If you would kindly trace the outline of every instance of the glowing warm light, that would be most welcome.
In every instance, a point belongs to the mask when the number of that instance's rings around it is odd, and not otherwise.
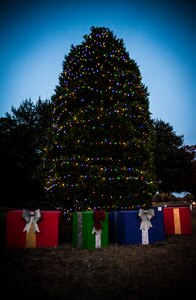
[[[121,207],[129,209],[148,202],[154,192],[153,161],[151,155],[150,120],[148,97],[147,91],[142,83],[139,70],[135,62],[130,58],[121,40],[116,39],[112,32],[105,28],[94,28],[89,36],[85,35],[85,41],[80,45],[72,48],[64,63],[59,86],[53,99],[53,123],[51,127],[51,141],[48,146],[44,146],[45,156],[44,164],[48,167],[48,175],[46,189],[61,198],[72,203],[72,209],[86,206],[86,210],[100,202],[109,208]]]

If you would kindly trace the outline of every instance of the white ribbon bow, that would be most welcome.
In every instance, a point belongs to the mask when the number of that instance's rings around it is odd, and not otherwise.
[[[27,223],[24,228],[23,231],[23,232],[27,231],[29,233],[31,226],[32,225],[34,230],[34,234],[36,232],[40,232],[39,228],[37,224],[37,223],[41,218],[41,216],[40,209],[35,210],[34,212],[30,212],[29,210],[23,209],[22,217],[24,218]]]
[[[153,227],[150,221],[154,216],[155,214],[154,209],[150,209],[146,210],[140,209],[139,212],[138,216],[141,218],[140,230],[142,230],[142,244],[149,244],[148,231],[150,227]]]

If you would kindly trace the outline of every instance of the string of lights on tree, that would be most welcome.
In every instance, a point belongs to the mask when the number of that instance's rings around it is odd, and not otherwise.
[[[47,171],[47,177],[45,187],[48,193],[53,194],[56,200],[66,207],[77,210],[91,208],[98,206],[110,209],[122,208],[129,209],[139,206],[150,205],[155,189],[154,169],[151,132],[152,128],[149,110],[148,92],[142,81],[139,69],[134,60],[129,58],[129,54],[126,50],[122,39],[117,39],[110,29],[103,27],[92,27],[90,34],[84,36],[84,41],[78,46],[71,46],[70,52],[65,58],[63,65],[63,71],[59,77],[59,83],[51,100],[53,107],[53,117],[51,129],[48,138],[48,144],[44,146],[44,164]]]

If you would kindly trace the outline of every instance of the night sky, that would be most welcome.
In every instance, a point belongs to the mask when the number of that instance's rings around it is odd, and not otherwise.
[[[69,53],[71,45],[75,46],[81,43],[85,34],[89,34],[91,26],[102,26],[110,28],[117,38],[122,38],[131,59],[134,59],[139,67],[142,77],[142,82],[148,87],[150,107],[150,111],[153,118],[160,119],[170,124],[178,135],[184,135],[184,145],[196,145],[196,123],[195,119],[196,113],[196,86],[195,82],[196,74],[196,6],[192,0],[179,1],[127,0],[116,1],[112,0],[87,1],[65,0],[36,0],[32,1],[16,0],[2,0],[0,8],[0,77],[1,82],[0,89],[0,117],[4,116],[6,112],[10,112],[12,105],[17,108],[23,100],[29,99],[36,102],[40,96],[42,100],[49,99],[54,92],[55,87],[58,83],[58,78],[62,70],[62,65],[65,55]]]

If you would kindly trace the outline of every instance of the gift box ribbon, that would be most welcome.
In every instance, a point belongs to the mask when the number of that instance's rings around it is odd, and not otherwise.
[[[93,214],[94,219],[94,223],[92,231],[92,234],[95,234],[95,248],[100,248],[101,246],[101,242],[102,226],[102,221],[105,220],[106,216],[105,211],[101,209],[102,210],[95,210]]]
[[[36,241],[36,237],[35,233],[40,231],[37,223],[41,218],[40,208],[34,211],[30,211],[25,209],[23,209],[22,216],[25,219],[26,223],[25,228],[24,226],[23,232],[26,232],[26,247],[35,247]]]
[[[40,232],[39,228],[37,224],[37,223],[41,218],[41,216],[40,209],[35,210],[34,212],[27,210],[23,209],[22,217],[25,219],[26,223],[25,228],[24,226],[23,232],[27,231],[29,234],[31,226],[33,227],[34,234],[36,232]]]
[[[174,228],[175,234],[181,234],[181,228],[180,219],[179,208],[175,208],[173,209],[174,221]]]
[[[140,209],[138,215],[140,217],[141,221],[140,225],[140,229],[142,232],[142,244],[149,244],[149,237],[148,232],[150,227],[152,227],[151,221],[150,221],[154,216],[155,214],[154,209],[147,209],[149,210]]]
[[[100,248],[101,246],[101,238],[102,230],[100,230],[102,229],[98,230],[94,227],[93,226],[92,234],[95,234],[95,248]]]
[[[78,220],[78,246],[81,247],[82,247],[82,212],[78,212],[77,214]]]

